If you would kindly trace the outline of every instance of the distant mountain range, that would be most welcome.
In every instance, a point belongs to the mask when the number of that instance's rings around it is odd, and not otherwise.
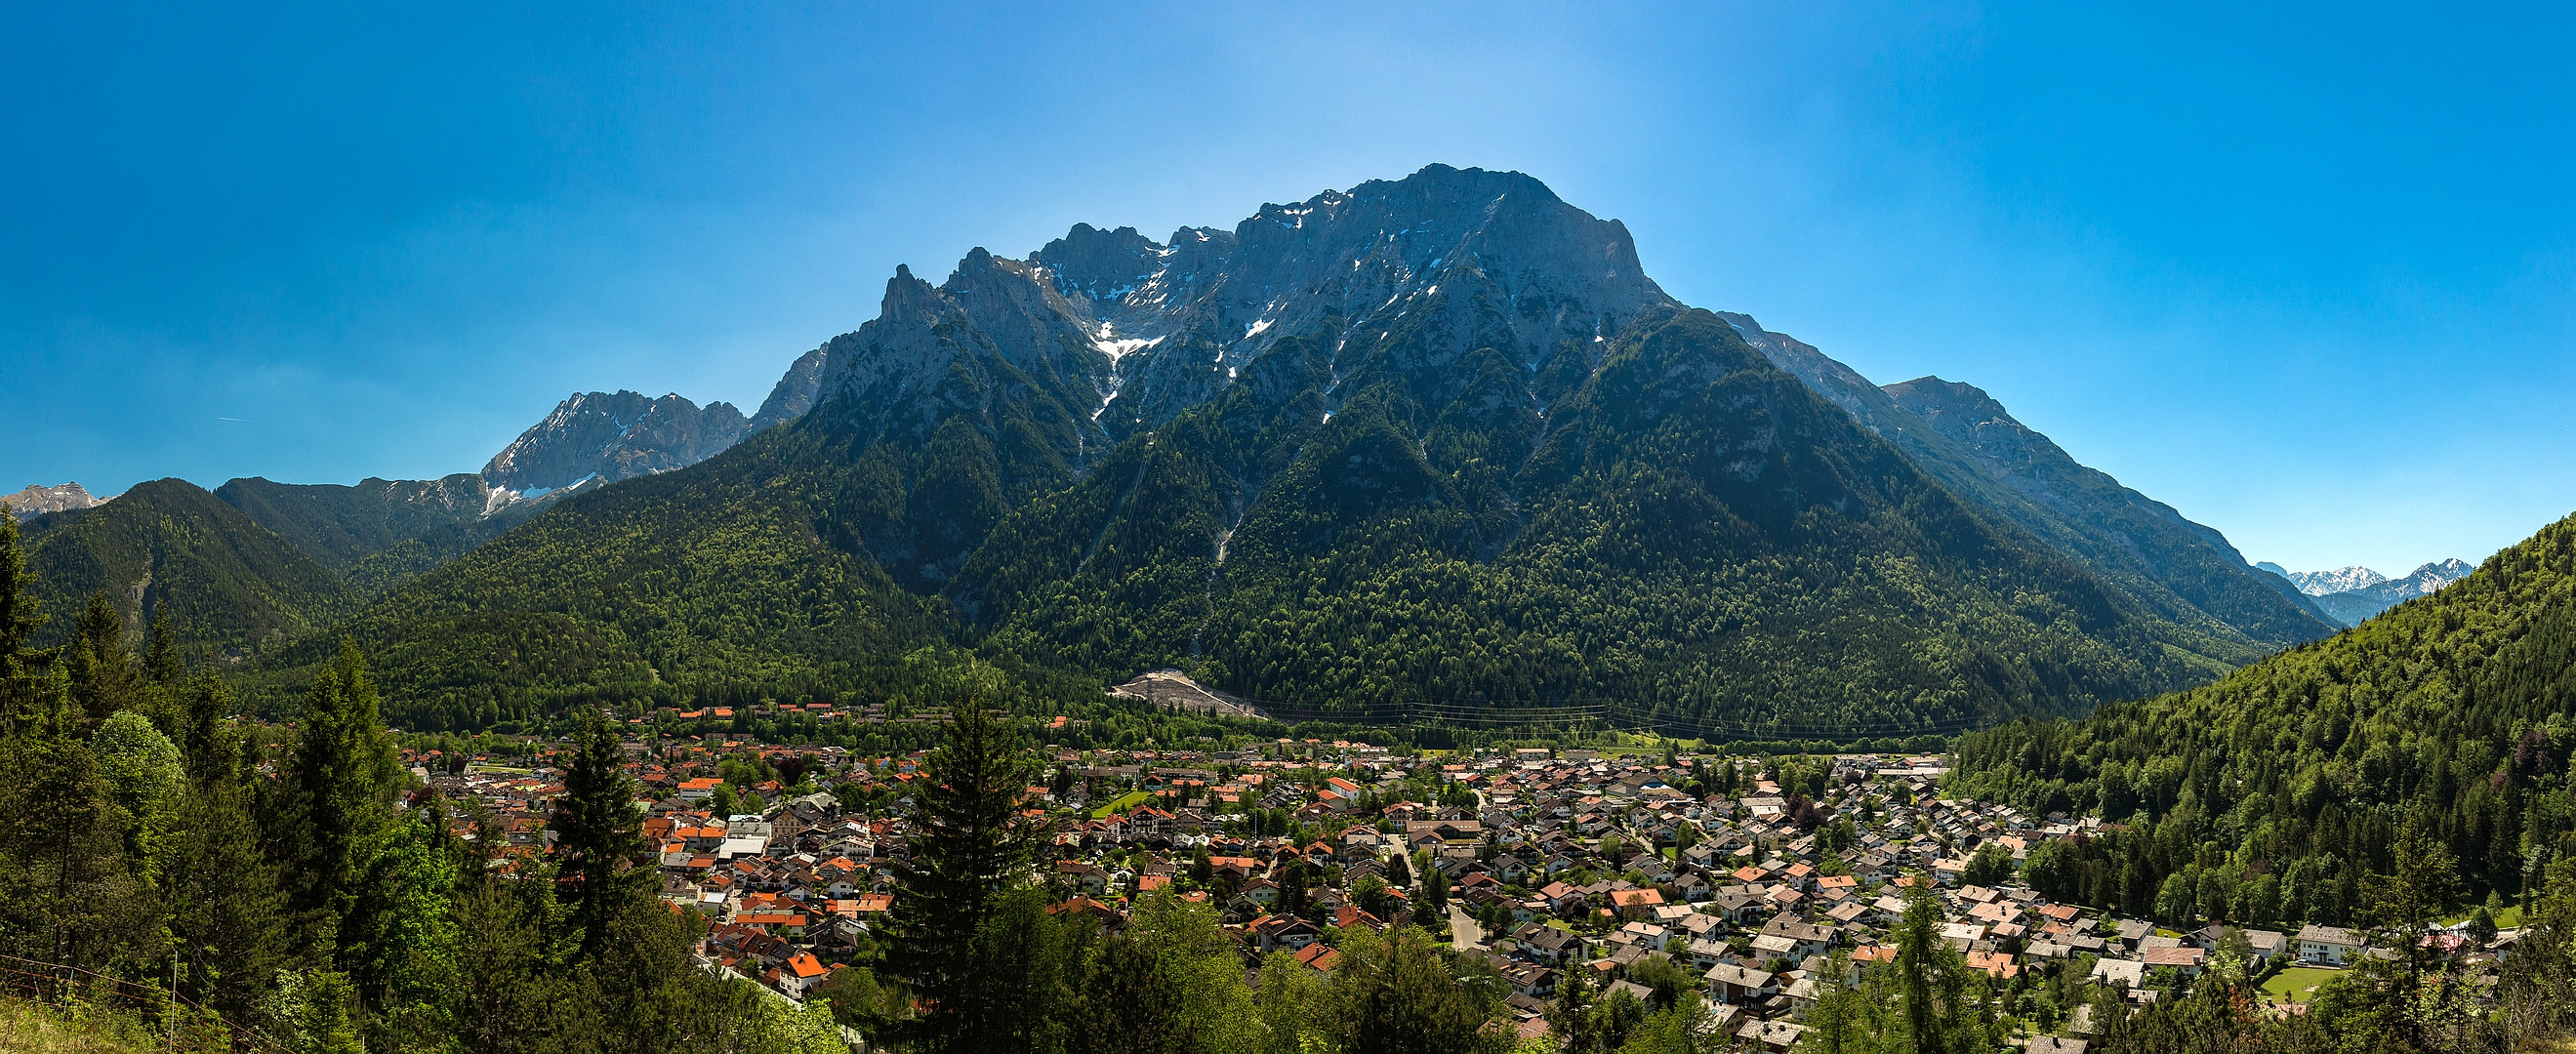
[[[0,497],[0,504],[7,504],[18,519],[25,520],[44,513],[77,510],[91,507],[103,500],[95,497],[79,484],[75,482],[52,486],[30,485],[15,493]]]
[[[939,644],[1109,683],[1165,666],[1262,704],[1367,717],[1396,707],[1566,706],[1678,732],[1923,731],[2085,707],[2200,682],[2334,627],[2291,582],[2253,570],[2221,535],[2081,464],[1975,387],[1928,377],[1882,388],[1795,338],[1674,301],[1644,274],[1625,226],[1583,213],[1526,175],[1436,166],[1158,240],[1083,224],[1021,260],[975,249],[937,286],[897,267],[875,319],[796,358],[757,414],[623,393],[574,396],[476,475],[326,489],[234,480],[208,505],[171,484],[30,523],[40,555],[98,521],[91,549],[263,534],[237,545],[242,619],[205,614],[203,635],[235,647],[276,641],[259,663],[282,678],[347,634],[369,648],[420,724],[454,728],[524,691],[677,684],[784,685],[843,679]],[[65,563],[69,594],[101,587],[141,608],[165,578],[140,557],[97,569]],[[142,496],[197,518],[163,535],[104,527]],[[199,542],[186,555],[212,567],[224,554]]]
[[[2476,566],[2455,558],[2422,565],[2407,575],[2394,580],[2369,568],[2356,565],[2329,571],[2291,572],[2272,562],[2257,563],[2257,568],[2288,580],[2302,593],[2314,599],[2316,607],[2342,626],[2353,626],[2407,600],[2431,594],[2471,574]]]
[[[107,593],[138,627],[152,612],[171,614],[185,645],[245,654],[252,646],[323,628],[387,589],[499,535],[565,497],[634,477],[686,467],[730,446],[754,426],[721,401],[702,408],[675,393],[656,399],[622,391],[575,393],[492,458],[481,474],[462,473],[433,480],[366,479],[354,485],[279,483],[255,477],[230,480],[211,493],[182,479],[151,480],[111,499],[94,497],[78,483],[34,487],[0,498],[25,525],[41,598],[62,616],[92,593]],[[47,627],[53,637],[69,631],[65,616]]]

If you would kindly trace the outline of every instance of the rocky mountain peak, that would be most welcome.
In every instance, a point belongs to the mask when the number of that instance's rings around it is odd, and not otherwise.
[[[2002,404],[1974,385],[1927,376],[1883,387],[1896,405],[1919,418],[1951,439],[1993,457],[2014,460],[2028,455],[2025,449],[2036,443],[2048,443],[2051,451],[2057,450],[2052,443],[2011,416]]]
[[[2265,567],[2290,579],[2300,591],[2314,598],[2319,608],[2344,626],[2355,625],[2399,603],[2434,593],[2472,574],[2476,566],[2455,558],[2424,564],[2404,576],[2391,578],[2369,568],[2355,565],[2328,571],[2289,572],[2267,562]]]
[[[1155,273],[1166,250],[1131,226],[1102,231],[1086,223],[1077,223],[1065,237],[1053,240],[1031,257],[1048,267],[1060,295],[1083,302],[1117,302]],[[1176,231],[1175,242],[1187,234]]]
[[[17,519],[24,520],[46,513],[90,508],[108,500],[95,497],[76,481],[53,486],[30,485],[15,493],[0,497],[0,505],[7,505]]]
[[[735,407],[718,401],[702,407],[674,393],[657,399],[623,391],[576,393],[492,458],[481,473],[491,487],[514,492],[549,491],[593,480],[606,483],[691,465],[727,448],[746,434],[749,424]]]
[[[2328,571],[2295,571],[2287,573],[2287,577],[2304,593],[2311,596],[2324,596],[2382,584],[2390,580],[2387,576],[2367,567],[2352,565]]]
[[[1332,350],[1335,376],[1346,375],[1391,342],[1405,345],[1375,362],[1401,370],[1440,373],[1487,347],[1533,369],[1565,344],[1600,345],[1647,309],[1673,303],[1646,275],[1625,226],[1577,210],[1526,174],[1434,165],[1401,180],[1369,182],[1295,203],[1268,203],[1232,228],[1184,227],[1160,244],[1130,228],[1078,225],[1021,261],[975,249],[935,288],[899,266],[878,319],[827,346],[814,400],[841,399],[857,416],[878,423],[915,414],[895,403],[941,387],[960,358],[995,357],[1088,415],[1086,433],[1106,440],[1156,424],[1229,388],[1244,367],[1286,339],[1305,338]]]
[[[806,352],[795,360],[774,387],[746,428],[747,435],[800,418],[810,411],[818,392],[829,348],[828,344]]]
[[[1901,406],[1920,417],[1937,422],[1947,419],[1969,428],[1990,424],[2001,424],[2016,428],[2022,427],[2001,404],[1980,388],[1963,382],[1954,382],[1928,375],[1917,379],[1884,386],[1884,390]]]

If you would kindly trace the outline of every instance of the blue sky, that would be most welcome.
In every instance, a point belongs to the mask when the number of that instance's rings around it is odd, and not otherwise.
[[[1634,232],[1651,274],[1688,303],[1748,312],[1887,383],[1927,374],[1977,383],[2084,461],[2228,534],[2251,559],[2399,572],[2440,556],[2478,559],[2576,508],[2576,353],[2576,77],[2568,9],[2499,9],[2437,21],[2418,8],[2067,5],[1642,5],[1595,12],[1375,3],[1345,7],[894,7],[562,5],[90,10],[91,5],[16,5],[0,16],[0,202],[1,490],[74,479],[104,493],[159,476],[337,482],[470,471],[570,391],[626,388],[755,405],[793,356],[868,319],[896,263],[941,275],[972,245],[1019,256],[1073,224],[1230,225],[1259,206],[1441,162],[1523,170]]]

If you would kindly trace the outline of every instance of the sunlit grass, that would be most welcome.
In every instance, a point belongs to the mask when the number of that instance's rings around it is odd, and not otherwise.
[[[67,1015],[42,1006],[0,996],[0,1050],[16,1054],[132,1054],[155,1047],[152,1037],[142,1033],[133,1023],[113,1016]]]

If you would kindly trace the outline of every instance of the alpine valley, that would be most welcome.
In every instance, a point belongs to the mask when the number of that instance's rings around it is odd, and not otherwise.
[[[1435,166],[1164,238],[1083,225],[1019,260],[974,249],[937,285],[897,267],[875,318],[797,358],[757,413],[626,393],[575,395],[476,474],[342,486],[156,481],[85,509],[86,493],[26,522],[32,560],[56,612],[103,591],[135,622],[170,613],[188,646],[229,650],[254,693],[298,691],[347,639],[371,656],[399,719],[430,730],[476,727],[538,695],[694,687],[763,690],[876,677],[942,650],[1097,684],[1168,666],[1277,711],[1364,717],[1411,709],[1588,708],[1625,727],[1752,734],[1942,732],[2188,688],[2339,626],[2287,579],[2251,568],[2223,536],[2081,464],[1975,387],[1928,377],[1882,388],[1799,340],[1669,298],[1642,270],[1630,235],[1521,174]]]

